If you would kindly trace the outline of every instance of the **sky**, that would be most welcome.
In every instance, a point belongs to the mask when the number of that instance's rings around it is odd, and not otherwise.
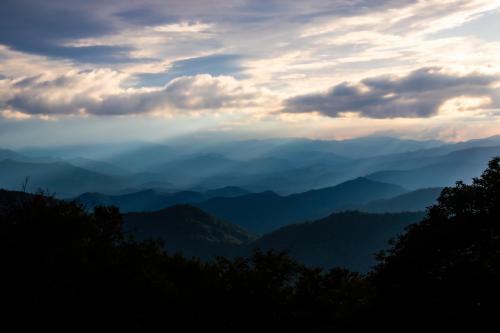
[[[156,141],[200,133],[229,134],[235,137],[303,137],[329,139],[345,139],[369,135],[387,135],[405,138],[458,141],[500,134],[500,0],[428,0],[424,1],[388,0],[311,0],[307,1],[261,0],[2,0],[0,4],[0,146],[54,145],[142,140]]]

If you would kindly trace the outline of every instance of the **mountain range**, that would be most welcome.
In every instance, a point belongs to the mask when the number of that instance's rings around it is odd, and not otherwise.
[[[29,191],[47,190],[49,192],[54,192],[61,196],[70,195],[76,191],[105,191],[114,188],[120,188],[122,183],[117,177],[101,174],[63,162],[38,163],[32,162],[24,162],[8,159],[0,160],[0,183],[2,188],[14,190],[20,190],[26,182],[26,186]]]
[[[235,223],[255,233],[265,233],[285,225],[321,217],[350,205],[366,203],[373,200],[392,197],[404,193],[405,189],[398,186],[369,180],[365,178],[358,178],[351,181],[345,182],[336,186],[285,196],[281,196],[273,192],[256,193],[230,198],[213,198],[195,205],[210,213]]]
[[[353,211],[334,213],[315,221],[299,223],[283,227],[259,237],[236,224],[228,222],[191,205],[176,205],[153,212],[137,212],[123,214],[125,232],[137,239],[158,239],[163,241],[165,249],[171,253],[179,252],[188,257],[197,257],[207,261],[217,256],[233,257],[250,255],[255,249],[284,251],[305,265],[329,268],[336,266],[340,266],[363,272],[369,269],[374,262],[374,253],[386,248],[389,240],[403,231],[406,226],[417,222],[424,216],[424,212],[404,213],[388,213],[378,214],[357,212]],[[0,190],[0,210],[21,203],[34,197],[29,193]]]
[[[308,266],[330,268],[338,266],[361,272],[367,272],[375,262],[375,254],[389,246],[388,241],[404,231],[404,227],[422,220],[424,212],[406,213],[388,213],[380,214],[353,212],[335,213],[316,221],[291,225],[282,228],[258,238],[237,225],[223,221],[195,207],[187,205],[177,205],[156,212],[128,213],[124,215],[125,229],[140,240],[151,238],[163,240],[166,251],[173,253],[179,252],[188,257],[196,257],[207,260],[219,256],[231,257],[249,255],[256,250],[273,250],[286,252],[292,257]]]
[[[126,230],[139,238],[161,238],[170,252],[178,251],[205,259],[220,255],[228,256],[245,255],[258,248],[284,250],[300,261],[309,265],[327,267],[338,265],[365,272],[373,263],[373,253],[384,248],[388,240],[398,234],[408,225],[421,219],[425,208],[435,203],[443,187],[454,184],[458,180],[469,182],[483,170],[490,159],[500,154],[500,136],[457,143],[446,143],[438,141],[417,141],[380,137],[370,137],[343,141],[295,139],[239,140],[218,140],[202,138],[183,138],[166,143],[143,143],[67,146],[46,148],[0,149],[0,187],[11,191],[0,190],[0,208],[39,190],[66,200],[77,200],[89,209],[99,205],[118,206],[124,215]]]
[[[272,191],[282,195],[286,195],[333,186],[352,179],[363,177],[382,182],[396,184],[411,190],[429,187],[439,187],[451,185],[457,180],[469,181],[483,169],[492,156],[500,154],[500,136],[457,143],[446,143],[438,141],[417,141],[378,137],[368,137],[342,141],[297,139],[238,140],[229,141],[210,139],[185,139],[172,140],[167,143],[148,143],[134,142],[118,144],[84,145],[41,148],[25,148],[14,151],[5,149],[0,150],[0,161],[6,162],[2,167],[2,172],[8,176],[0,178],[0,187],[18,191],[27,176],[31,179],[30,191],[35,191],[40,187],[67,197],[87,192],[101,192],[107,194],[121,194],[150,189],[166,192],[183,191],[203,191],[230,186],[240,187],[252,192]],[[89,179],[83,183],[68,178]],[[14,162],[27,164],[17,166]]]
[[[434,188],[426,188],[408,192],[391,198],[375,200],[361,205],[353,205],[345,208],[365,212],[378,213],[393,212],[391,213],[400,212],[413,212],[424,211],[428,207],[435,204],[443,188],[438,187]]]
[[[478,147],[468,148],[451,152],[444,155],[430,156],[413,156],[412,159],[418,159],[417,167],[396,170],[390,169],[373,173],[366,176],[366,177],[374,180],[393,183],[411,189],[415,189],[424,187],[443,186],[453,185],[458,179],[468,183],[485,169],[489,160],[496,156],[500,156],[500,146],[492,146],[490,147]],[[409,158],[405,159],[408,163]]]
[[[96,192],[90,192],[84,193],[74,198],[88,208],[92,208],[99,205],[109,205],[118,207],[123,212],[153,211],[179,204],[195,203],[216,197],[235,197],[251,193],[244,189],[236,187],[224,187],[226,188],[215,189],[202,192],[196,191],[163,192],[151,189],[128,193],[124,194],[108,195]]]
[[[407,226],[420,221],[424,217],[424,212],[406,213],[388,213],[380,214],[353,212],[335,213],[316,221],[286,226],[259,238],[238,226],[221,220],[210,215],[195,207],[186,205],[176,205],[160,211],[145,213],[129,213],[124,215],[125,229],[140,239],[155,238],[163,240],[167,251],[172,253],[180,252],[189,257],[198,257],[202,259],[212,259],[216,256],[224,256],[230,258],[240,255],[249,255],[256,250],[273,250],[286,252],[292,257],[308,266],[330,268],[337,266],[344,267],[355,271],[366,272],[374,265],[376,253],[387,248],[389,240],[402,233]]]
[[[178,204],[192,204],[210,213],[237,224],[255,233],[267,232],[287,224],[318,218],[342,209],[356,207],[374,200],[393,197],[406,192],[403,188],[398,186],[374,181],[363,178],[359,178],[335,186],[286,196],[282,196],[270,191],[258,193],[250,193],[243,189],[235,187],[229,187],[202,192],[188,191],[165,193],[152,190],[148,190],[120,195],[107,195],[99,193],[86,193],[74,198],[89,208],[99,205],[111,205],[119,207],[122,212],[141,211],[152,211]]]

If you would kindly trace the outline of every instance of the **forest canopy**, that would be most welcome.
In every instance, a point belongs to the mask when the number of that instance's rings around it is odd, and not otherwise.
[[[0,258],[2,265],[1,285],[2,303],[75,304],[110,304],[133,316],[122,315],[113,319],[115,325],[143,330],[158,324],[203,328],[216,327],[222,330],[251,331],[258,329],[270,329],[287,332],[311,330],[322,331],[333,329],[348,331],[377,327],[389,331],[418,331],[431,328],[457,332],[483,332],[499,316],[500,276],[500,158],[494,158],[484,172],[470,184],[460,182],[443,190],[436,204],[429,208],[423,221],[410,226],[405,233],[393,241],[389,250],[379,254],[377,266],[366,275],[338,268],[327,271],[317,268],[309,268],[289,258],[286,253],[257,251],[249,258],[240,257],[233,260],[222,258],[207,262],[185,258],[179,254],[166,254],[160,241],[137,241],[123,231],[121,214],[116,207],[97,207],[89,213],[79,203],[62,201],[43,195],[10,194],[8,201],[1,204],[0,223]]]

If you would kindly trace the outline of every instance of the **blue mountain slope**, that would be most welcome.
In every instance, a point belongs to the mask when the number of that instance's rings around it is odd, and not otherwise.
[[[268,232],[284,225],[321,217],[329,214],[349,204],[360,204],[377,199],[388,198],[405,192],[404,188],[394,185],[373,181],[363,178],[359,178],[333,187],[305,192],[288,196],[280,196],[272,192],[266,192],[242,196],[234,198],[215,198],[197,204],[197,206],[208,212],[242,226],[248,230],[258,233]]]

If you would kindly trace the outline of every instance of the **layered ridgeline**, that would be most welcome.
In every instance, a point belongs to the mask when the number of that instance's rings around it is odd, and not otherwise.
[[[119,192],[128,188],[135,188],[151,187],[156,183],[164,187],[170,184],[161,181],[155,182],[159,177],[150,173],[132,173],[113,164],[85,158],[73,158],[66,160],[53,156],[26,156],[13,151],[0,149],[0,188],[16,191],[23,190],[33,193],[41,191],[52,193],[61,198],[68,198],[86,192]]]
[[[95,192],[89,192],[80,195],[74,199],[88,208],[92,208],[99,205],[110,205],[118,207],[122,212],[147,211],[153,211],[158,210],[179,204],[196,203],[216,197],[235,197],[251,193],[244,189],[237,187],[226,187],[205,191],[183,191],[167,192],[151,189],[118,195],[112,195]]]
[[[373,181],[363,178],[358,178],[354,180],[345,182],[336,186],[285,196],[281,196],[271,192],[252,194],[231,198],[215,198],[197,204],[197,206],[210,213],[237,224],[251,231],[258,233],[265,233],[286,225],[323,217],[335,211],[342,210],[349,206],[366,203],[373,200],[392,197],[407,192],[403,188],[395,185]]]
[[[86,316],[84,322],[94,319],[102,326],[103,317],[111,327],[126,330],[146,331],[158,327],[189,327],[195,329],[214,327],[227,331],[240,331],[243,322],[248,331],[262,330],[263,326],[277,331],[304,332],[309,330],[352,332],[376,330],[387,332],[421,332],[434,326],[448,332],[488,332],[496,323],[496,315],[499,311],[500,245],[500,158],[491,161],[487,170],[470,185],[462,183],[443,190],[436,204],[427,211],[424,220],[407,228],[377,260],[377,265],[366,276],[340,268],[326,271],[301,265],[280,252],[257,252],[249,258],[222,259],[207,263],[166,254],[157,242],[138,242],[124,236],[121,216],[116,208],[98,207],[91,214],[78,204],[37,195],[0,191],[0,202],[17,201],[14,205],[0,209],[0,254],[3,269],[0,282],[3,303],[103,304],[131,310],[121,316]],[[375,214],[341,213],[307,224],[286,227],[253,243],[278,242],[295,250],[307,248],[310,254],[315,252],[306,242],[288,241],[300,233],[300,240],[312,236],[322,241],[323,250],[332,244],[345,245],[337,237],[347,238],[361,229],[377,234],[372,228],[391,220],[390,228],[404,220],[418,217],[411,214]],[[203,214],[196,221],[207,221],[209,231],[203,234],[211,240],[242,238],[224,223],[209,222]],[[173,215],[178,222],[185,214],[196,217],[200,211],[187,207],[169,209],[167,216],[158,216],[163,220]],[[187,230],[201,232],[197,223],[183,223],[191,226]],[[354,241],[347,245],[358,246]],[[221,235],[219,229],[227,230]]]
[[[163,241],[165,250],[169,253],[180,253],[187,257],[196,257],[206,260],[221,256],[229,258],[251,255],[256,249],[284,251],[303,264],[327,268],[341,266],[358,271],[367,271],[375,262],[375,253],[386,248],[389,240],[402,232],[406,226],[419,221],[423,217],[423,213],[401,213],[373,214],[354,212],[334,213],[321,220],[287,226],[259,238],[241,227],[209,214],[196,207],[187,205],[177,205],[159,211],[123,214],[125,232],[139,240],[156,239]],[[0,210],[12,204],[16,205],[30,198],[31,194],[0,190]]]
[[[59,196],[70,196],[75,193],[89,191],[106,191],[112,188],[120,188],[123,184],[118,177],[98,173],[63,162],[38,163],[34,162],[25,162],[9,159],[4,160],[0,160],[0,183],[3,188],[14,190],[21,190],[25,184],[28,190],[34,192],[40,190],[45,190],[55,193]]]
[[[413,165],[423,165],[416,168],[407,168],[393,169],[393,167],[367,175],[367,178],[378,181],[394,183],[409,189],[416,189],[425,187],[448,186],[452,184],[457,180],[462,180],[468,183],[485,169],[489,160],[494,157],[500,155],[500,147],[496,146],[492,147],[476,147],[452,152],[445,155],[433,156],[427,157]],[[416,160],[419,159],[418,155],[411,157]]]
[[[203,192],[185,191],[166,193],[150,190],[121,195],[105,195],[97,193],[87,193],[75,198],[89,208],[99,205],[113,205],[119,207],[123,212],[140,211],[152,211],[178,204],[193,204],[214,215],[239,225],[255,233],[264,233],[288,224],[323,217],[335,211],[367,203],[373,200],[388,198],[407,192],[402,188],[394,185],[359,178],[333,187],[285,196],[281,196],[273,192],[249,193],[243,189],[235,187],[229,187]]]
[[[35,191],[41,188],[68,196],[75,196],[85,192],[101,192],[107,194],[120,194],[149,189],[168,191],[192,190],[201,191],[230,186],[242,187],[252,192],[272,191],[284,195],[332,186],[359,177],[396,184],[411,190],[429,187],[440,187],[452,185],[458,179],[469,181],[483,169],[491,157],[500,154],[500,138],[496,137],[453,144],[432,141],[426,142],[371,137],[344,141],[321,141],[298,139],[282,139],[235,141],[172,140],[168,144],[132,143],[74,146],[50,148],[24,149],[19,152],[0,149],[0,162],[4,161],[1,171],[8,176],[0,179],[0,187],[19,191],[26,177],[30,177],[29,191]],[[78,179],[87,179],[81,183]]]
[[[304,210],[300,211],[302,205],[295,205],[284,211],[279,211],[282,206],[276,201],[286,201],[281,197],[271,193],[249,194],[245,196],[246,190],[235,188],[227,188],[204,193],[189,191],[171,193],[161,193],[151,190],[118,196],[108,196],[95,193],[84,194],[76,199],[89,208],[99,205],[111,205],[118,206],[123,212],[138,211],[152,211],[178,204],[201,202],[200,206],[205,205],[210,208],[213,203],[230,202],[232,204],[223,204],[215,207],[219,210],[213,214],[217,216],[235,214],[226,219],[232,221],[231,217],[235,217],[250,215],[258,213],[260,221],[266,222],[271,220],[266,214],[274,216],[271,227],[277,222],[283,221],[293,223],[293,213],[289,220],[285,213],[292,210],[298,216],[302,216],[304,220],[310,220],[317,217],[316,213]],[[428,188],[404,193],[390,198],[374,200],[361,204],[343,204],[338,201],[332,203],[330,212],[326,212],[323,216],[336,210],[356,210],[366,212],[382,213],[387,212],[416,212],[425,210],[429,206],[434,204],[442,189],[438,188]],[[321,202],[333,197],[332,196],[316,201],[312,199],[314,207],[318,207]],[[247,228],[252,231],[255,227],[249,216]],[[206,202],[202,201],[208,196],[213,196],[216,198]],[[341,202],[356,201],[345,196]],[[268,206],[264,204],[270,200],[274,200]],[[335,191],[324,191],[330,194]],[[240,214],[234,209],[239,208]],[[292,196],[297,200],[299,196]],[[336,191],[342,190],[341,186]],[[226,199],[233,197],[230,201]]]
[[[142,240],[150,238],[163,240],[167,251],[171,253],[178,252],[188,257],[198,257],[204,259],[213,259],[216,255],[231,258],[241,255],[250,255],[256,250],[273,250],[286,252],[293,258],[308,266],[330,268],[338,266],[357,271],[365,272],[375,264],[375,254],[387,248],[389,240],[402,233],[407,226],[420,221],[425,213],[397,213],[375,214],[352,212],[335,213],[317,221],[297,224],[285,227],[259,238],[236,225],[221,220],[204,212],[198,208],[187,205],[178,205],[156,212],[132,213],[124,214],[125,230]]]
[[[424,211],[428,207],[435,204],[443,188],[438,187],[436,188],[426,188],[408,192],[391,198],[375,200],[365,204],[359,205],[354,205],[345,208],[359,211],[376,213],[395,212],[413,212]]]

